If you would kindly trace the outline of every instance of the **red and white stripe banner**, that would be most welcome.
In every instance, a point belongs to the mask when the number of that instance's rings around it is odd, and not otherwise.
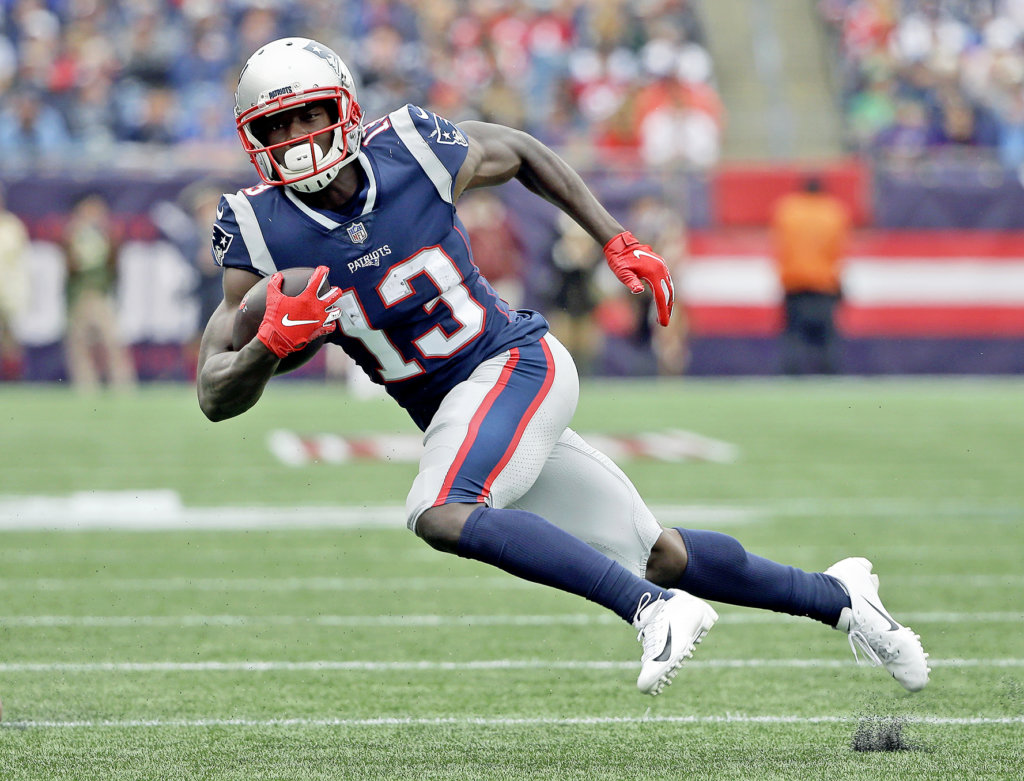
[[[840,313],[840,325],[847,335],[861,337],[893,336],[958,337],[1024,337],[1024,233],[944,232],[868,232],[855,235],[851,242],[843,270],[844,305]],[[781,292],[771,253],[771,238],[766,231],[734,233],[694,233],[690,238],[690,258],[676,281],[696,335],[766,335],[776,333],[781,325]]]

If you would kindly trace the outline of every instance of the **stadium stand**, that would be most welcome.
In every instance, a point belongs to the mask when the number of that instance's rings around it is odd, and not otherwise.
[[[1024,50],[1021,45],[1024,25],[1024,4],[1011,0],[827,0],[819,7],[830,28],[838,59],[850,148],[890,161],[916,160],[933,151],[972,153],[981,158],[992,156],[1014,171],[1024,163]]]
[[[408,0],[344,0],[337,2],[222,3],[194,0],[58,2],[54,0],[16,0],[4,4],[0,37],[0,147],[6,168],[25,161],[30,148],[32,165],[87,161],[95,166],[121,166],[151,160],[154,148],[173,146],[182,160],[200,153],[208,166],[231,168],[239,159],[232,118],[226,109],[240,65],[259,44],[284,35],[316,35],[341,53],[360,79],[360,99],[367,117],[374,118],[405,102],[429,106],[452,119],[485,118],[525,128],[555,146],[586,155],[598,150],[635,162],[642,158],[659,165],[669,162],[706,167],[717,162],[721,114],[700,18],[688,0],[581,2],[577,0],[442,0],[425,4]],[[679,126],[685,127],[685,144],[680,144]]]
[[[849,372],[1024,372],[1016,343],[1024,333],[1024,296],[998,280],[1024,266],[1024,249],[1013,232],[1024,230],[1024,46],[1024,1],[1005,0],[766,0],[758,5],[732,0],[436,0],[243,1],[183,0],[10,0],[0,5],[0,180],[32,237],[33,300],[17,329],[27,348],[24,379],[51,380],[63,376],[62,278],[57,238],[72,201],[87,190],[103,192],[124,228],[120,322],[143,379],[188,379],[190,355],[180,348],[196,336],[200,274],[193,257],[204,228],[188,223],[189,196],[197,187],[235,190],[256,178],[237,141],[231,110],[236,71],[257,45],[282,35],[315,35],[342,52],[357,75],[360,101],[370,118],[407,101],[427,106],[455,120],[481,118],[523,127],[554,147],[579,169],[616,216],[627,222],[635,204],[645,198],[671,204],[690,235],[676,270],[690,322],[690,374],[760,374],[773,372],[777,290],[765,282],[766,224],[774,202],[811,165],[850,206],[859,231],[885,230],[895,250],[873,235],[858,238],[856,268],[872,273],[889,262],[926,275],[966,264],[985,281],[927,301],[877,302],[873,286],[853,287],[853,302],[842,320],[851,343]],[[552,279],[550,256],[558,234],[555,210],[514,185],[499,192],[513,214],[523,257],[523,305],[543,308]],[[640,316],[633,332],[621,333],[627,317],[603,307],[604,322],[618,323],[606,342],[636,354],[604,361],[609,371],[642,372],[653,366],[651,330]],[[154,300],[149,279],[161,278],[161,299]],[[929,328],[915,315],[924,305]],[[895,231],[911,231],[908,245]]]

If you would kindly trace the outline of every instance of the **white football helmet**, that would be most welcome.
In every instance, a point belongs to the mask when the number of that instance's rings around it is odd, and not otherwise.
[[[276,40],[263,46],[250,57],[241,71],[235,96],[236,126],[243,146],[265,184],[286,185],[302,192],[316,192],[327,186],[344,166],[356,159],[362,137],[362,112],[356,100],[354,81],[348,68],[336,53],[322,44],[307,38],[292,37]],[[253,132],[252,124],[280,112],[307,104],[322,101],[330,101],[333,123],[325,129],[270,146]],[[273,158],[272,150],[287,147],[283,165]],[[330,137],[330,147],[325,151],[315,140]]]

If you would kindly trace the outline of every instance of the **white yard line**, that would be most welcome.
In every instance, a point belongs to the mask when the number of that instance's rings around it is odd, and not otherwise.
[[[181,530],[214,531],[314,528],[386,528],[405,530],[406,516],[404,507],[396,505],[271,507],[265,506],[237,507],[191,507],[184,505],[177,493],[169,490],[151,491],[85,491],[67,496],[0,496],[0,531],[62,531],[107,530],[148,532]],[[704,524],[715,526],[751,523],[765,518],[765,510],[725,505],[696,505],[668,504],[650,506],[660,521],[667,526]]]
[[[185,507],[174,492],[84,492],[70,497],[16,497],[0,498],[0,531],[72,531],[95,530],[151,532],[182,530],[238,531],[307,528],[388,528],[401,529],[405,527],[405,511],[399,506],[344,507],[340,506],[310,507]]]
[[[40,615],[0,616],[0,628],[90,627],[205,627],[214,626],[235,627],[254,626],[399,627],[505,626],[611,625],[621,623],[615,615],[603,614],[492,615],[335,615],[300,616],[296,615],[167,615],[108,616]],[[1024,623],[1024,612],[900,612],[899,619],[912,624],[939,623]],[[757,613],[723,613],[718,621],[722,624],[751,624],[806,623],[808,619],[769,612]]]
[[[137,490],[133,491],[84,491],[62,496],[0,496],[0,531],[67,531],[100,530],[135,531],[292,529],[301,528],[405,528],[405,509],[397,505],[274,507],[187,507],[174,490]],[[971,501],[930,503],[915,499],[838,497],[834,498],[797,498],[786,500],[754,500],[743,506],[714,504],[672,504],[650,505],[655,515],[664,526],[714,527],[753,523],[780,516],[851,515],[861,517],[915,517],[990,518],[1014,522],[1024,517],[1024,508],[1008,499],[984,503]]]
[[[489,576],[362,577],[331,577],[325,576],[269,578],[221,578],[199,577],[120,578],[103,576],[70,578],[0,578],[0,591],[28,590],[33,591],[222,591],[281,592],[305,590],[316,591],[356,591],[379,590],[454,589],[482,588],[496,590],[540,588],[534,584],[508,575]],[[1024,574],[1016,573],[994,574],[964,574],[933,575],[882,575],[882,585],[930,585],[966,587],[985,587],[1024,584]]]
[[[522,659],[500,659],[457,662],[419,661],[370,661],[362,660],[342,661],[326,660],[304,661],[268,661],[248,660],[192,662],[0,662],[0,673],[20,673],[55,672],[78,673],[131,672],[135,673],[164,672],[291,672],[320,671],[395,672],[405,671],[428,672],[453,672],[498,670],[634,670],[637,666],[636,661],[587,661]],[[688,661],[686,667],[735,669],[744,668],[837,668],[850,666],[856,663],[847,659],[785,659],[721,659]],[[931,668],[1014,668],[1024,666],[1024,658],[965,659],[950,658],[946,659],[928,659]]]
[[[67,591],[97,590],[104,591],[223,591],[282,592],[308,590],[313,591],[405,591],[421,589],[452,589],[459,590],[475,588],[498,589],[531,589],[536,585],[510,576],[499,576],[482,577],[450,576],[404,577],[295,577],[273,578],[218,578],[186,577],[146,578],[0,578],[0,590]]]
[[[387,717],[356,719],[323,718],[251,719],[173,719],[50,721],[13,721],[0,724],[0,728],[19,729],[137,728],[278,727],[351,727],[464,726],[471,727],[594,726],[626,724],[853,724],[858,721],[858,716],[749,715],[736,713],[718,715],[692,716],[604,716],[511,718],[507,717],[453,717],[419,718]],[[900,716],[901,723],[944,726],[1024,725],[1024,716],[1002,717],[976,717]]]

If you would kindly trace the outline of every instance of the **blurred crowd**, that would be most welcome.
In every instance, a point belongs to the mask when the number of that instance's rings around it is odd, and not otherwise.
[[[477,117],[527,129],[580,163],[597,156],[660,167],[705,168],[717,162],[723,117],[700,19],[689,0],[227,0],[3,0],[0,21],[0,146],[4,166],[58,164],[72,159],[101,167],[153,159],[154,150],[174,148],[187,159],[201,152],[207,166],[235,166],[240,158],[232,115],[234,85],[242,63],[261,43],[290,34],[314,37],[334,47],[354,71],[366,117],[374,118],[407,102],[427,106],[457,121]]]
[[[937,151],[997,158],[1007,169],[1020,170],[1024,164],[1024,0],[822,0],[819,6],[833,33],[840,54],[838,65],[851,148],[894,163],[912,161]]]

